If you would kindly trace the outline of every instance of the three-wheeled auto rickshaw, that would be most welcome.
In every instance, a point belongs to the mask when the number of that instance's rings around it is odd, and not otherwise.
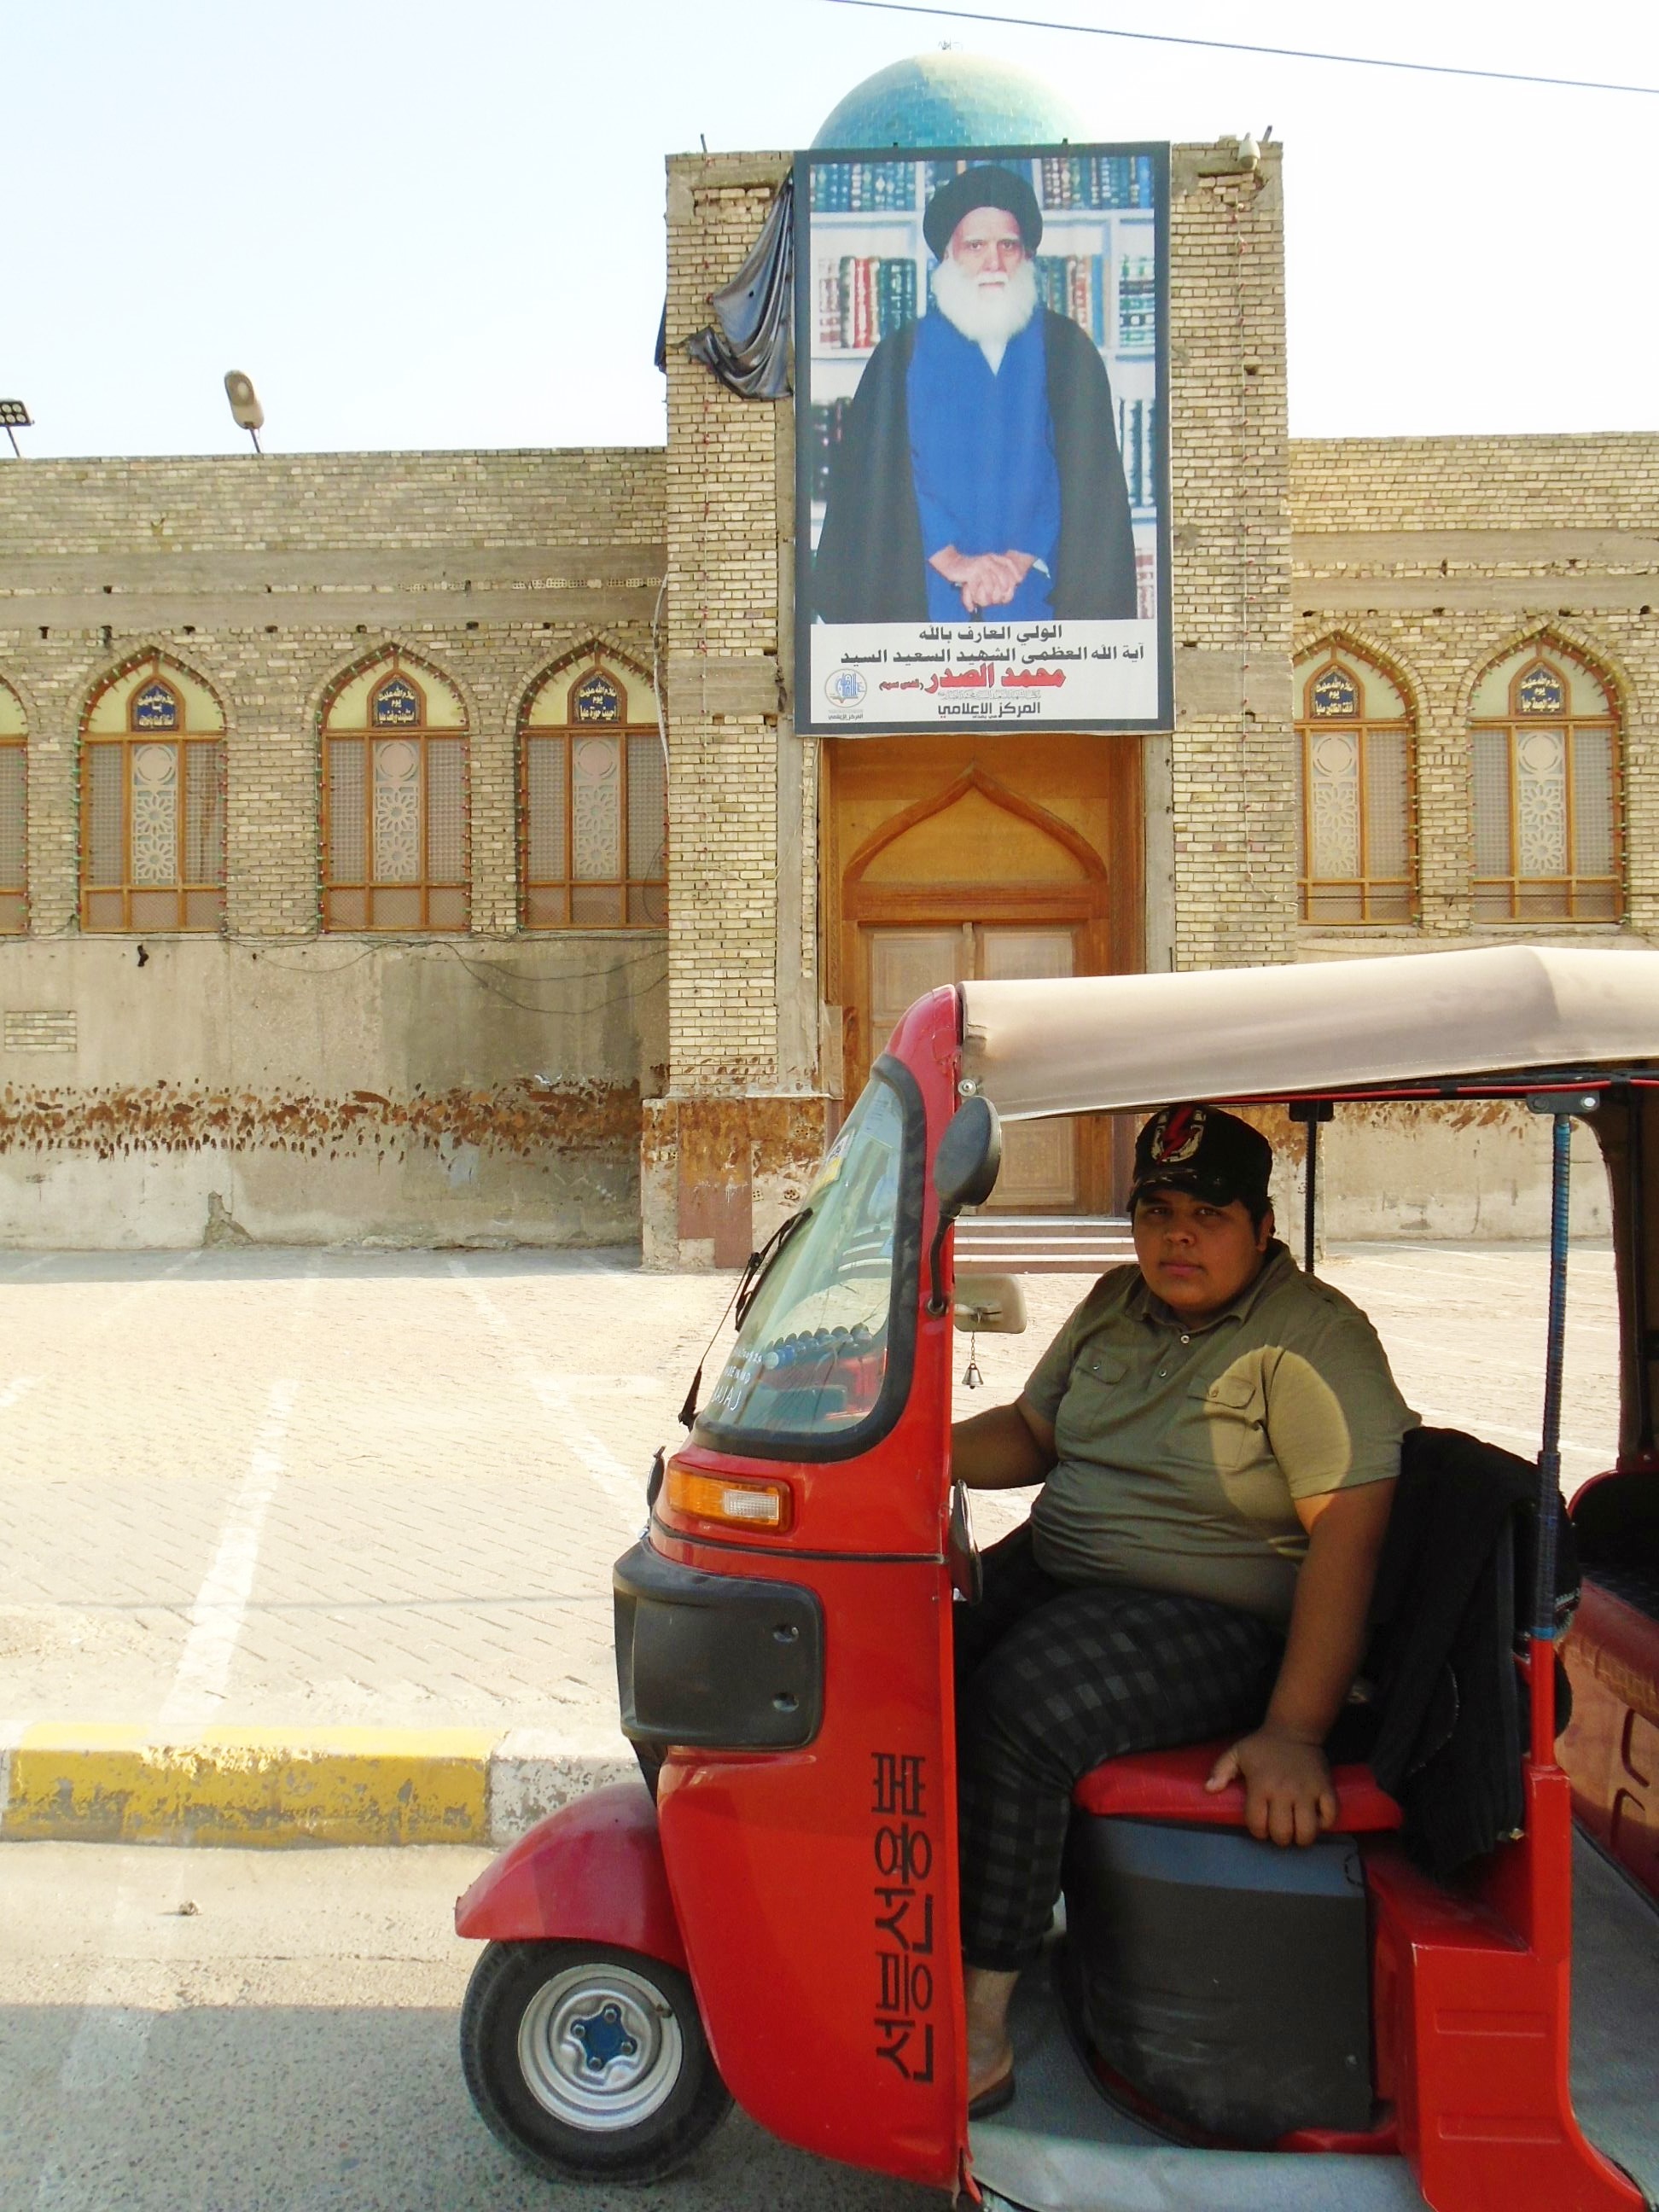
[[[902,1019],[795,1216],[744,1286],[736,1342],[686,1441],[653,1471],[646,1533],[614,1571],[620,1709],[645,1779],[596,1791],[547,1819],[489,1868],[457,1905],[459,1931],[487,1941],[462,2017],[468,2084],[496,2133],[550,2173],[641,2181],[672,2169],[736,2102],[781,2139],[859,2166],[1037,2212],[1129,2207],[1436,2207],[1436,2212],[1624,2212],[1659,2195],[1659,1515],[1653,1399],[1659,1372],[1659,953],[1515,947],[1241,971],[967,985],[925,997]],[[952,1223],[994,1183],[1001,1120],[1146,1109],[1192,1097],[1289,1109],[1314,1139],[1322,1119],[1384,1100],[1470,1116],[1470,1102],[1510,1101],[1547,1118],[1554,1162],[1551,1312],[1532,1564],[1494,1665],[1518,1718],[1498,1762],[1515,1784],[1516,1826],[1451,1876],[1424,1872],[1397,1802],[1361,1764],[1338,1767],[1336,1828],[1307,1850],[1281,1850],[1244,1832],[1242,1790],[1204,1791],[1213,1746],[1109,1762],[1080,1784],[1056,1934],[1015,1997],[1018,2096],[996,2118],[969,2124],[958,1934],[952,1685],[952,1609],[973,1601],[976,1559],[950,1468],[953,1298],[992,1326],[1000,1298],[954,1282]],[[1565,1736],[1557,1726],[1559,1429],[1571,1129],[1576,1117],[1595,1130],[1609,1173],[1622,1350],[1619,1466],[1583,1493],[1579,1534],[1589,1594],[1566,1643],[1577,1712]]]

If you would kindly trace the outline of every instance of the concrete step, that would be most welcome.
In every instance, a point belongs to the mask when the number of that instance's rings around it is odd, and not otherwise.
[[[982,1214],[964,1217],[957,1225],[955,1250],[957,1267],[1014,1273],[1072,1273],[1096,1274],[1134,1257],[1130,1225],[1126,1217]]]

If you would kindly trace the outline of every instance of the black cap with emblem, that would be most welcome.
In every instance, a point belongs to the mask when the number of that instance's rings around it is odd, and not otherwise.
[[[1206,1103],[1185,1103],[1164,1108],[1144,1125],[1137,1136],[1129,1206],[1132,1212],[1139,1198],[1153,1187],[1188,1189],[1220,1206],[1242,1200],[1255,1217],[1267,1209],[1273,1155],[1267,1140],[1239,1117]]]

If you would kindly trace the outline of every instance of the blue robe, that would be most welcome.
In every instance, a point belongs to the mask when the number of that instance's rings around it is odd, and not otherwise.
[[[925,560],[949,544],[963,555],[1016,550],[1034,556],[1034,562],[1012,601],[969,618],[958,587],[927,567],[927,618],[935,622],[1048,617],[1061,520],[1060,491],[1048,397],[1043,316],[1036,314],[1008,344],[994,374],[981,348],[935,309],[921,318],[905,382],[911,459]]]

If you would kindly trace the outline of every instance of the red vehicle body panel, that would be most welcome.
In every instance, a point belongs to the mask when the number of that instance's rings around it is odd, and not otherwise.
[[[455,1905],[456,1933],[465,1938],[497,1941],[580,1940],[619,1946],[684,1970],[686,1956],[665,1874],[656,1814],[643,1782],[614,1784],[598,1790],[544,1819],[486,1869]]]
[[[862,1455],[807,1463],[685,1447],[678,1463],[789,1483],[794,1513],[787,1533],[719,1541],[659,1499],[651,1540],[665,1556],[707,1572],[765,1576],[808,1585],[821,1596],[826,1625],[823,1724],[810,1747],[782,1754],[670,1752],[659,1782],[658,1811],[674,1899],[706,2030],[723,2077],[743,2109],[780,2137],[822,2154],[940,2188],[956,2185],[965,2146],[965,2039],[959,1967],[947,1483],[951,1316],[927,1314],[927,1253],[937,1212],[930,1178],[924,1195],[917,1336],[909,1396],[894,1428]],[[921,1091],[929,1156],[956,1107],[958,1009],[955,991],[944,989],[911,1009],[893,1042]]]
[[[1659,1900],[1659,1626],[1635,1607],[1587,1578],[1578,1610],[1562,1650],[1573,1690],[1573,1716],[1561,1744],[1561,1759],[1571,1777],[1575,1812],[1588,1832]]]
[[[1401,2145],[1430,2204],[1449,2212],[1642,2212],[1642,2194],[1585,2140],[1573,2112],[1569,2081],[1572,1810],[1565,1774],[1528,1761],[1525,1769],[1526,1835],[1494,1853],[1471,1893],[1459,1894],[1428,1880],[1391,1840],[1364,1846],[1375,1928],[1373,1993],[1377,2094],[1395,2104]]]

